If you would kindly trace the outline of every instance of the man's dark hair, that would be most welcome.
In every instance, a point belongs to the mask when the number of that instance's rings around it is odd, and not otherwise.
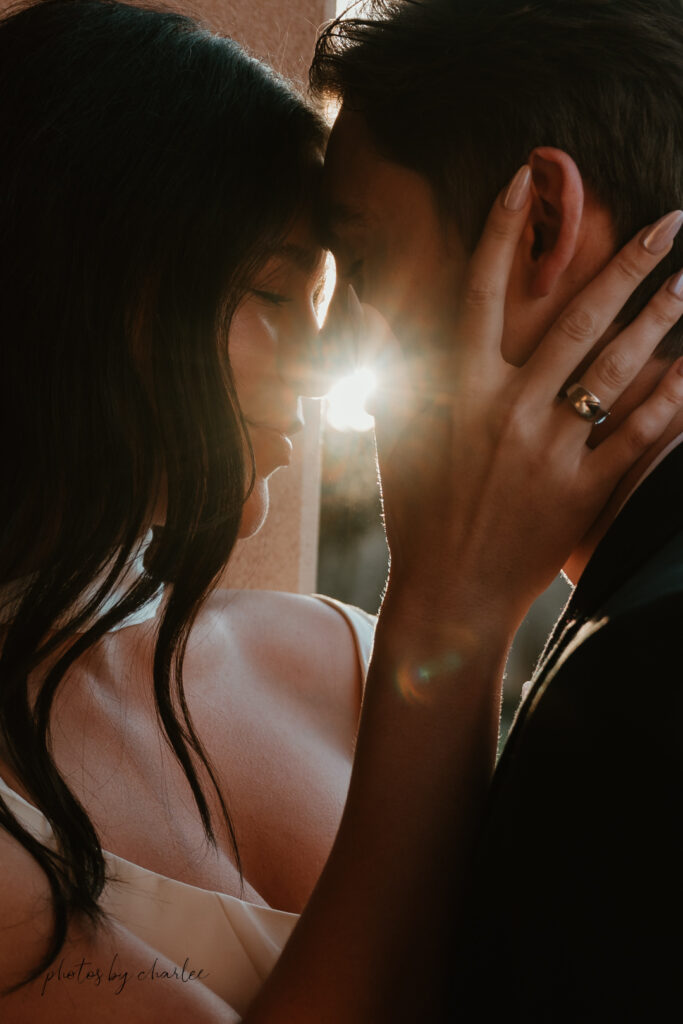
[[[571,154],[596,199],[612,213],[618,247],[662,214],[683,205],[683,5],[680,0],[372,0],[362,5],[358,17],[334,20],[320,35],[310,77],[314,92],[338,97],[347,107],[363,112],[379,150],[392,160],[423,174],[432,183],[445,214],[454,217],[467,250],[473,250],[496,194],[536,146],[555,146]],[[671,253],[636,291],[618,318],[628,323],[669,275],[683,265],[683,241],[678,238]],[[683,354],[683,324],[678,323],[661,342],[658,353],[669,358]]]

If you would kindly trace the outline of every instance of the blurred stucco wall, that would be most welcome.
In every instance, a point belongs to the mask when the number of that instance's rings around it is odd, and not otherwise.
[[[232,36],[251,50],[253,54],[267,61],[283,74],[301,84],[305,83],[317,32],[322,23],[335,15],[335,0],[193,0],[191,5],[174,0],[174,6],[187,11],[192,9],[219,31]]]
[[[268,521],[256,537],[238,544],[225,577],[225,585],[306,592],[315,591],[319,519],[320,469],[319,408],[315,402],[305,402],[306,430],[294,438],[295,450],[291,468],[277,472],[271,479],[271,511]],[[219,33],[232,36],[256,56],[269,62],[281,73],[304,86],[317,32],[323,22],[335,15],[335,0],[165,0],[152,0],[151,5],[171,7],[201,19]],[[0,0],[0,11],[9,6],[9,0]]]

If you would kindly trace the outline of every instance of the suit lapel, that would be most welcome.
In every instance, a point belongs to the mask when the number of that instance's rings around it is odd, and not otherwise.
[[[553,630],[534,673],[532,685],[524,701],[518,709],[499,763],[499,768],[513,749],[525,718],[547,676],[552,672],[567,646],[575,642],[580,631],[587,627],[591,632],[590,621],[598,617],[601,606],[648,560],[680,531],[683,518],[683,443],[672,451],[640,485],[613,522],[588,563],[565,609]]]

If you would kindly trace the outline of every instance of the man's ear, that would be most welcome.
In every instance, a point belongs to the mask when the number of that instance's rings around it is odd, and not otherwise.
[[[528,269],[531,282],[531,291],[534,298],[541,298],[550,294],[574,256],[583,212],[584,192],[582,177],[573,159],[564,151],[550,147],[540,147],[533,150],[529,158],[532,175],[532,205],[528,221],[534,234]]]

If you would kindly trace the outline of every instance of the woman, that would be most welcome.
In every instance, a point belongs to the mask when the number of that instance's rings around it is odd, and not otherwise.
[[[7,156],[2,166],[3,308],[6,324],[1,381],[7,485],[3,494],[0,803],[3,1020],[161,1020],[282,1022],[398,1020],[411,1014],[407,988],[432,984],[430,958],[440,925],[442,862],[456,896],[495,756],[500,676],[510,638],[532,597],[560,565],[629,464],[662,432],[683,395],[681,374],[669,373],[647,406],[650,428],[635,451],[623,426],[599,466],[574,422],[558,441],[551,360],[531,377],[549,410],[541,429],[524,441],[499,426],[475,452],[447,443],[443,414],[415,410],[413,439],[441,460],[427,467],[403,439],[399,414],[386,408],[379,421],[379,451],[392,569],[358,723],[363,670],[352,633],[339,612],[312,598],[277,594],[211,592],[237,538],[257,530],[267,511],[267,477],[287,460],[298,394],[307,389],[322,252],[315,244],[308,201],[318,172],[324,135],[319,119],[270,71],[184,18],[97,0],[49,0],[0,24],[0,63],[4,94],[18,98],[0,124]],[[505,189],[470,268],[487,270],[504,284],[528,198]],[[537,521],[536,550],[523,558],[503,603],[489,581],[500,557],[495,537],[515,538],[521,505]],[[507,495],[488,544],[474,547],[463,508],[479,506],[484,477],[490,493]],[[496,319],[483,309],[469,317],[470,372],[497,350]],[[472,408],[464,391],[452,394],[461,430],[474,429],[498,402],[493,390]],[[406,701],[406,681],[416,680],[427,656],[432,667],[430,700]],[[555,457],[522,493],[518,480],[550,445]],[[625,299],[606,269],[604,286],[615,314]],[[373,310],[364,310],[385,352],[393,348]],[[458,583],[439,591],[444,563],[458,565]],[[643,276],[662,258],[637,250]],[[461,481],[456,501],[447,484],[456,470]],[[669,297],[669,317],[678,316],[678,298]],[[530,402],[520,384],[518,410]]]

